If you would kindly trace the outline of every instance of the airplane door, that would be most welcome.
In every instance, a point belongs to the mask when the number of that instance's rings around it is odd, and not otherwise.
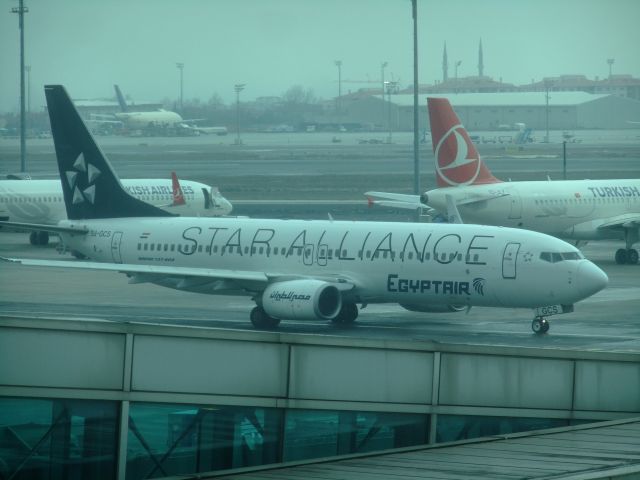
[[[504,279],[516,279],[516,265],[518,253],[521,245],[520,243],[508,243],[505,248],[503,256],[502,273]]]
[[[120,250],[121,243],[123,232],[114,232],[111,243],[111,249],[113,261],[116,263],[122,263],[121,251]]]
[[[328,252],[328,246],[325,244],[321,244],[319,245],[318,246],[317,257],[317,261],[318,265],[322,266],[326,266],[327,264]]]
[[[314,245],[312,244],[306,244],[304,248],[303,255],[303,261],[304,265],[310,266],[313,265],[314,257],[313,258],[314,249]]]
[[[520,219],[522,215],[522,200],[520,196],[515,194],[509,196],[511,202],[510,207],[509,219]]]

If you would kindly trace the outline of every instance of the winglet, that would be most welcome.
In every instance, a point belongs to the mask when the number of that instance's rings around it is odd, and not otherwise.
[[[450,194],[445,195],[447,209],[447,213],[448,223],[460,224],[464,223],[458,210],[454,200]]]
[[[178,206],[185,205],[186,203],[181,186],[180,185],[176,172],[171,172],[172,182],[172,189],[173,201],[172,206]]]
[[[436,176],[438,187],[446,187],[497,183],[501,181],[494,177],[480,157],[465,128],[460,121],[446,98],[427,98],[435,162]]]

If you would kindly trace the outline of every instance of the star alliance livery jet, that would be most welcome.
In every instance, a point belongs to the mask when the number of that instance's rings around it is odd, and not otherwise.
[[[228,215],[232,209],[231,203],[219,193],[218,188],[192,181],[179,181],[176,175],[173,171],[171,180],[159,179],[121,179],[122,185],[130,194],[139,199],[175,214],[183,216],[215,216]],[[60,180],[0,180],[0,220],[21,223],[36,223],[54,225],[67,217]],[[49,233],[44,230],[30,232],[30,242],[34,245],[46,245],[49,240]]]
[[[62,86],[45,86],[45,90],[68,218],[54,227],[66,244],[92,261],[55,261],[20,259],[4,259],[29,265],[117,271],[126,274],[132,283],[149,282],[168,287],[200,293],[250,296],[257,304],[249,317],[256,328],[274,328],[282,320],[328,320],[338,324],[351,324],[358,315],[357,304],[397,303],[412,311],[453,311],[472,306],[534,308],[533,331],[545,332],[550,328],[545,316],[573,311],[573,304],[603,289],[609,283],[606,274],[580,254],[579,250],[559,239],[527,230],[457,224],[428,224],[173,217],[167,212],[137,200],[123,188],[108,161],[94,141]]]
[[[458,208],[463,220],[467,223],[523,228],[578,242],[605,239],[622,239],[627,247],[618,249],[615,255],[616,263],[638,264],[638,251],[632,247],[640,238],[640,179],[608,180],[527,181],[503,182],[493,176],[479,155],[466,130],[445,98],[428,98],[428,106],[436,165],[437,188],[418,196],[380,192],[366,192],[371,203],[394,207],[414,209],[428,207],[440,213],[447,212],[446,196],[450,196]]]

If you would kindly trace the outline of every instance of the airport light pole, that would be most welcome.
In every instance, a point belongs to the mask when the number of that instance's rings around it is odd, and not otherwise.
[[[27,102],[27,113],[30,114],[31,112],[31,65],[26,65],[25,68],[27,80],[27,86],[26,84],[27,92],[27,96],[26,94]]]
[[[341,71],[342,61],[340,60],[335,60],[334,63],[337,66],[338,70],[338,96],[336,100],[336,111],[339,115],[341,108],[341,104],[340,106],[341,98]]]
[[[413,93],[413,121],[414,133],[413,137],[414,143],[414,195],[420,196],[420,180],[419,157],[419,113],[418,96],[419,90],[418,67],[418,41],[417,18],[417,0],[412,0],[413,35],[413,52],[414,56],[413,61],[414,65],[413,80],[414,84]],[[417,220],[420,221],[420,211],[418,208],[417,213]]]
[[[387,89],[388,103],[388,134],[387,143],[392,143],[392,135],[391,112],[391,94],[395,89],[397,85],[397,81],[385,81],[386,91]]]
[[[177,62],[176,65],[180,72],[180,112],[182,115],[183,111],[183,75],[184,63],[181,62]]]
[[[385,71],[386,66],[387,68],[388,62],[387,63],[386,61],[381,63],[381,77],[382,87],[381,91],[382,97],[383,102],[382,103],[383,108],[382,113],[382,117],[380,118],[384,118],[384,103],[385,83],[384,77]]]
[[[607,63],[609,67],[609,79],[611,82],[612,76],[612,67],[615,61],[615,59],[613,58],[608,58],[607,61]]]
[[[234,84],[234,90],[236,94],[236,136],[235,145],[241,145],[242,143],[240,136],[240,119],[239,98],[240,92],[244,90],[246,84]]]
[[[549,81],[545,80],[544,83],[545,89],[546,109],[545,107],[546,126],[546,130],[545,143],[549,143],[549,91],[551,84]]]
[[[24,14],[28,12],[28,7],[24,7],[24,0],[19,0],[19,6],[12,8],[11,13],[18,13],[19,19],[20,43],[20,154],[21,164],[20,168],[21,173],[26,173],[26,126],[25,103],[25,84],[24,45]]]
[[[461,60],[459,60],[455,62],[454,67],[454,74],[456,88],[455,86],[455,92],[458,93],[458,68],[461,64]]]

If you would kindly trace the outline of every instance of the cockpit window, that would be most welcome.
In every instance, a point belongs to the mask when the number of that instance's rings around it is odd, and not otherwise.
[[[556,252],[541,252],[540,257],[541,260],[552,263],[556,263],[565,260],[579,260],[584,258],[581,253],[577,252],[564,252],[560,253]]]

